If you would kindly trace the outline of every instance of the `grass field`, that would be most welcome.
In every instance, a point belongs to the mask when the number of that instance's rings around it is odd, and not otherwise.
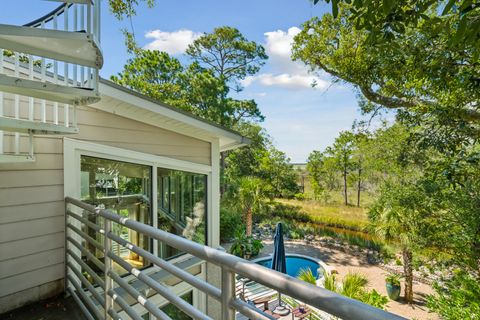
[[[314,200],[295,200],[277,199],[277,201],[283,204],[296,206],[300,208],[300,210],[310,216],[313,221],[332,226],[349,228],[347,229],[364,230],[368,224],[368,219],[367,210],[364,208],[359,208],[352,206],[348,206],[337,204],[327,204]]]

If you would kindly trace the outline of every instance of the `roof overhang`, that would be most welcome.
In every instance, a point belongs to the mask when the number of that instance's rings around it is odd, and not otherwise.
[[[218,139],[220,151],[226,151],[250,144],[250,140],[236,132],[195,116],[180,109],[170,106],[129,89],[116,84],[108,80],[100,79],[99,86],[99,90],[101,97],[100,101],[89,106],[96,109],[115,114],[151,125],[209,142]]]

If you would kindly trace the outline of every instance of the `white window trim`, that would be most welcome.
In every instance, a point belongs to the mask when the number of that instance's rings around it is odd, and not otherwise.
[[[219,160],[219,140],[215,139],[211,141],[211,152],[212,166],[181,160],[134,151],[126,149],[68,138],[64,138],[64,197],[70,196],[79,200],[81,196],[80,183],[81,162],[80,161],[82,155],[134,163],[151,166],[152,170],[152,195],[156,200],[157,192],[157,168],[159,167],[168,169],[185,171],[207,175],[207,239],[209,246],[218,247],[219,231]],[[204,309],[205,298],[203,294],[185,282],[181,282],[181,291],[185,293],[193,289],[194,295],[194,306]],[[156,229],[158,214],[158,201],[152,201],[153,225]],[[176,263],[190,258],[190,254],[186,254],[168,261],[172,263]],[[158,250],[158,245],[157,241],[153,241],[154,245],[153,248],[155,255]],[[199,276],[206,279],[205,269],[202,265],[202,271]],[[159,271],[157,266],[148,269],[149,273]]]

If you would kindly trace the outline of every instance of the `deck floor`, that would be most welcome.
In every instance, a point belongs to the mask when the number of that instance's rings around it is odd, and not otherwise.
[[[77,306],[75,302],[71,297],[67,298],[62,294],[55,297],[22,307],[0,315],[0,319],[5,320],[12,320],[16,319],[21,320],[87,320]]]

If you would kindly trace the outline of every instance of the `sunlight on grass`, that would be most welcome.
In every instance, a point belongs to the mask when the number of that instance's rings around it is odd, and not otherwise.
[[[309,215],[312,220],[318,223],[322,223],[339,227],[348,227],[358,229],[365,229],[368,224],[368,219],[367,210],[364,208],[359,208],[351,206],[337,205],[329,205],[313,200],[297,200],[277,199],[276,201],[283,204],[297,206],[302,211]]]

